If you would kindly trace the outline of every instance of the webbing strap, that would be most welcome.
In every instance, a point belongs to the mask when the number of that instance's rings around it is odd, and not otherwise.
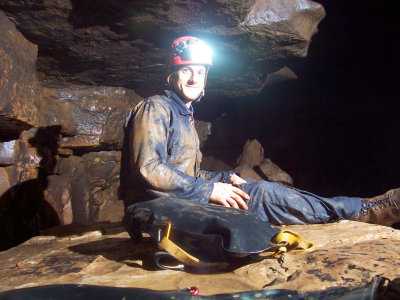
[[[304,240],[302,236],[292,231],[288,230],[283,230],[277,234],[272,242],[274,244],[278,245],[278,247],[275,251],[275,256],[291,251],[312,251],[316,249],[313,244]]]
[[[169,222],[165,225],[167,226],[165,234],[161,240],[158,244],[158,247],[166,251],[172,256],[178,260],[186,265],[197,267],[212,267],[221,266],[222,262],[207,262],[201,261],[197,258],[191,255],[177,245],[172,241],[169,238],[170,233],[171,229],[171,223]],[[162,267],[168,268],[166,265]],[[161,230],[159,228],[159,233]]]

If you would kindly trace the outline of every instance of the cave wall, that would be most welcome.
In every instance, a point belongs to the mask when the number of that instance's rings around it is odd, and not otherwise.
[[[399,176],[399,127],[397,119],[399,92],[395,67],[396,53],[393,41],[397,31],[391,15],[394,11],[389,4],[364,3],[362,8],[320,1],[328,10],[326,20],[324,7],[312,1],[282,1],[274,0],[240,1],[102,1],[98,8],[98,1],[0,1],[0,65],[3,72],[0,82],[0,231],[3,245],[14,245],[38,233],[40,229],[59,224],[84,223],[101,220],[118,221],[124,212],[117,195],[121,145],[123,133],[122,125],[128,112],[143,97],[158,92],[163,86],[165,49],[173,38],[185,34],[199,35],[215,46],[215,64],[210,73],[206,97],[194,107],[207,167],[218,169],[234,167],[247,139],[259,139],[268,156],[292,176],[295,186],[324,195],[344,194],[373,196],[397,185]],[[285,64],[295,72],[285,69]]]
[[[2,249],[15,245],[38,233],[41,229],[60,224],[85,223],[96,221],[119,221],[123,214],[123,204],[118,199],[119,174],[124,122],[129,112],[143,97],[160,91],[164,86],[164,59],[168,43],[176,37],[184,34],[199,35],[215,46],[215,63],[207,92],[210,97],[256,95],[269,81],[267,74],[281,69],[280,59],[306,56],[311,38],[317,31],[317,25],[325,15],[323,7],[315,2],[302,0],[282,3],[276,0],[260,1],[124,1],[66,1],[46,0],[37,2],[27,1],[0,1],[0,59],[3,72],[0,83],[0,230]],[[209,134],[210,123],[198,119],[196,123],[203,145]],[[231,168],[223,161],[205,157],[210,168]],[[230,62],[235,57],[235,65]]]
[[[36,71],[37,47],[22,36],[4,13],[0,11],[0,24],[2,31],[0,38],[0,55],[3,71],[0,84],[1,89],[0,110],[1,117],[0,170],[0,243],[2,249],[15,245],[38,233],[40,229],[61,224],[82,223],[93,221],[119,221],[123,213],[123,206],[118,200],[117,191],[119,184],[120,151],[124,133],[123,125],[129,112],[142,98],[133,91],[121,87],[85,86],[74,85],[66,86],[46,86],[39,83]]]

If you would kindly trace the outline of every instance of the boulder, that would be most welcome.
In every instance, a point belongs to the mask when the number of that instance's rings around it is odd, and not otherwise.
[[[251,167],[253,167],[259,165],[264,159],[264,150],[262,146],[259,142],[258,140],[254,139],[252,140],[247,140],[243,148],[243,150],[241,154],[236,161],[237,165],[247,165]]]
[[[60,218],[61,224],[80,223],[86,223],[94,221],[120,221],[123,216],[124,210],[122,201],[118,200],[117,190],[119,186],[119,181],[120,159],[121,153],[116,151],[104,151],[100,152],[93,152],[79,156],[73,156],[66,158],[59,158],[57,170],[55,174],[48,176],[48,186],[44,192],[45,198],[52,206],[55,210]]]
[[[241,174],[243,178],[249,177],[256,180],[267,179],[271,181],[285,184],[289,185],[293,185],[293,180],[289,174],[282,170],[279,166],[274,163],[268,158],[264,158],[264,150],[261,144],[255,139],[251,140],[247,140],[244,146],[243,151],[238,158],[237,161],[238,166],[234,169]]]
[[[85,284],[124,287],[136,287],[162,291],[183,289],[189,286],[198,286],[201,295],[206,295],[265,289],[289,289],[304,293],[310,291],[322,290],[335,287],[356,287],[368,283],[377,275],[382,275],[390,279],[399,278],[400,266],[400,231],[388,227],[349,221],[342,221],[337,223],[327,224],[285,226],[281,229],[288,229],[296,232],[315,245],[315,250],[311,252],[289,252],[276,259],[268,255],[263,255],[262,259],[254,259],[247,264],[233,263],[230,268],[217,272],[194,272],[182,272],[170,270],[159,270],[155,267],[152,255],[154,249],[147,239],[140,243],[134,244],[119,223],[100,223],[89,225],[75,225],[61,226],[44,230],[41,234],[12,249],[0,253],[0,291],[53,284]]]
[[[251,178],[255,180],[263,180],[263,179],[255,170],[255,169],[246,164],[237,166],[235,169],[236,172],[240,173],[240,177],[244,178]]]
[[[15,140],[11,140],[6,142],[0,143],[0,165],[28,164],[33,164],[39,166],[41,158],[36,148],[30,144],[29,139],[33,137],[36,133],[36,129],[34,128],[30,130],[22,132],[19,139]]]
[[[275,182],[278,182],[290,185],[293,185],[293,180],[289,174],[284,171],[277,165],[267,158],[259,165],[259,168],[268,179]]]
[[[60,87],[48,87],[44,86],[41,90],[42,98],[42,103],[40,109],[40,122],[41,126],[61,126],[60,131],[63,137],[60,141],[60,148],[79,149],[91,149],[95,148],[104,150],[121,149],[124,133],[123,128],[125,120],[129,113],[142,98],[136,92],[124,88],[99,86],[101,87],[76,86]]]
[[[35,66],[37,57],[38,47],[29,41],[16,29],[14,24],[10,20],[1,10],[0,13],[0,67],[2,70],[2,74],[0,78],[0,135],[2,141],[18,138],[19,134],[23,131],[38,124],[38,119],[37,115],[40,98],[38,81]]]

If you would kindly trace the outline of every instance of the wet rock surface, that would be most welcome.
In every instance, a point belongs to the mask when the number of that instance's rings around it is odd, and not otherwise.
[[[1,135],[0,140],[3,141],[18,136],[20,132],[38,124],[37,115],[39,100],[39,86],[36,73],[37,46],[25,39],[12,22],[7,17],[3,11],[0,11],[0,26],[1,30],[0,39],[0,64],[2,73],[0,80],[0,131]]]
[[[348,221],[323,225],[287,226],[282,228],[293,230],[315,245],[315,252],[294,252],[285,254],[280,258],[265,257],[259,261],[255,260],[247,265],[232,265],[231,269],[220,272],[201,273],[164,270],[156,270],[152,256],[153,247],[146,240],[139,244],[134,244],[119,223],[98,223],[90,226],[72,225],[55,227],[42,232],[40,236],[35,237],[16,247],[0,253],[0,273],[2,280],[0,284],[0,291],[50,284],[64,284],[68,283],[101,285],[123,287],[137,287],[158,290],[176,290],[196,285],[200,290],[200,295],[266,289],[292,289],[301,292],[320,290],[332,287],[356,287],[370,282],[375,275],[382,275],[390,279],[400,276],[400,231],[387,227]]]
[[[42,101],[43,107],[41,108],[40,121],[41,126],[60,126],[60,133],[62,137],[59,142],[59,147],[75,150],[84,149],[85,151],[121,149],[124,133],[123,129],[126,118],[135,105],[143,98],[135,92],[124,88],[99,86],[100,87],[79,86],[59,87],[46,87],[41,88]]]

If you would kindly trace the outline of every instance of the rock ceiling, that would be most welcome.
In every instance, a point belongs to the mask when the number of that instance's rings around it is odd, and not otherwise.
[[[48,84],[73,83],[96,85],[118,86],[133,89],[145,96],[158,92],[164,81],[164,65],[165,49],[174,38],[183,35],[195,35],[205,39],[214,49],[215,66],[210,74],[209,92],[231,96],[254,95],[262,89],[268,74],[282,68],[282,59],[305,57],[312,35],[317,32],[317,25],[325,16],[324,8],[316,2],[305,0],[288,1],[276,0],[198,0],[192,1],[176,0],[140,1],[124,0],[86,1],[72,0],[68,1],[52,0],[30,1],[0,0],[0,10],[4,11],[20,32],[30,41],[39,46],[37,67],[41,81]],[[223,88],[230,86],[229,92]]]

